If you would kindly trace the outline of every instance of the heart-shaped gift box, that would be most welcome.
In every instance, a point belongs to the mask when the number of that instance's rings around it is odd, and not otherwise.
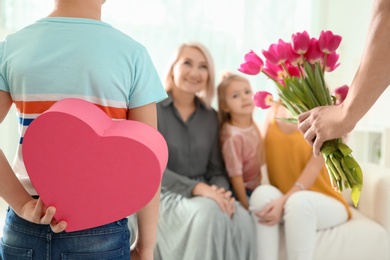
[[[55,219],[68,221],[67,232],[81,230],[106,224],[133,214],[142,208],[151,200],[158,190],[168,157],[167,145],[161,134],[151,126],[137,121],[127,120],[116,121],[111,119],[96,105],[84,100],[72,98],[68,98],[57,102],[33,121],[28,128],[23,139],[23,155],[25,166],[34,187],[45,205],[56,207]]]

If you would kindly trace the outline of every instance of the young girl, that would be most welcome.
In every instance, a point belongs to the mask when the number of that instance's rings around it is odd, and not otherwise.
[[[248,198],[254,189],[260,184],[261,178],[261,155],[262,141],[260,133],[253,120],[252,116],[254,105],[252,98],[253,94],[249,81],[243,77],[235,74],[226,73],[223,77],[218,87],[218,95],[219,117],[221,129],[220,137],[222,148],[222,152],[226,167],[235,195],[242,205],[247,209],[249,208]]]

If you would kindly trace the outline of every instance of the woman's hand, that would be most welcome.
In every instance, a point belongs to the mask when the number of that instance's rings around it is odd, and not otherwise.
[[[255,212],[254,214],[259,218],[258,222],[265,225],[272,226],[280,223],[282,217],[285,201],[284,197],[281,197],[268,203],[260,212]]]
[[[214,200],[217,203],[221,210],[231,217],[235,209],[234,204],[234,198],[232,198],[231,193],[230,191],[226,191],[225,189],[216,187],[215,185],[211,186],[202,182],[200,182],[194,187],[192,192],[194,196],[200,196],[207,197]]]
[[[231,218],[234,213],[235,211],[235,199],[232,195],[232,193],[231,191],[227,191],[223,188],[220,188],[214,185],[210,186],[219,193],[225,198],[224,202],[226,206],[227,210],[227,213]]]
[[[67,225],[68,224],[64,221],[57,222],[54,217],[56,210],[53,206],[47,207],[46,208],[40,198],[39,199],[35,199],[31,198],[21,209],[20,213],[20,217],[32,223],[46,225],[50,225],[53,232],[58,233],[64,231]]]

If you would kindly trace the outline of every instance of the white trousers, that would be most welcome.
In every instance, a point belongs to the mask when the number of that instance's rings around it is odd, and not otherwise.
[[[256,215],[252,214],[252,216],[256,222],[257,234],[257,242],[258,260],[277,260],[279,251],[279,229],[284,227],[286,248],[287,256],[288,260],[312,260],[316,243],[316,231],[329,228],[338,225],[347,221],[348,215],[346,208],[342,203],[335,199],[318,192],[308,191],[299,191],[291,195],[285,203],[282,223],[272,226],[268,226],[260,224]],[[253,212],[259,211],[269,202],[284,195],[276,188],[270,185],[260,185],[252,194],[250,198],[250,206]]]

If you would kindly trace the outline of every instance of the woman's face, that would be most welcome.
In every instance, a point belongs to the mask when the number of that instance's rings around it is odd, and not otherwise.
[[[196,93],[206,88],[208,81],[209,76],[208,65],[205,57],[201,51],[196,48],[190,47],[184,47],[179,56],[176,62],[173,67],[173,80],[175,87],[183,91],[192,93]]]

